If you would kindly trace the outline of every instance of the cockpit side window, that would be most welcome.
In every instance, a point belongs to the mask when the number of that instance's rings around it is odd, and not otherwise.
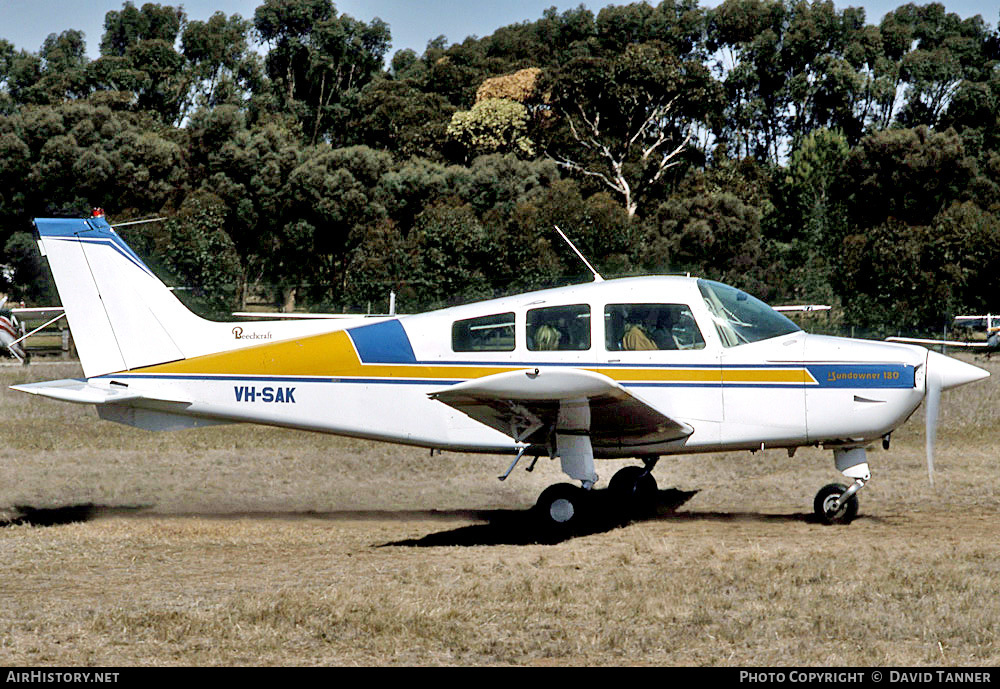
[[[606,348],[610,351],[630,350],[635,351],[701,349],[705,348],[705,342],[689,307],[681,304],[610,304],[605,307],[605,326]]]
[[[589,305],[571,305],[532,309],[527,312],[526,331],[528,349],[532,351],[554,350],[561,351],[580,351],[589,350],[591,346],[591,315]]]
[[[706,280],[698,280],[698,285],[723,346],[731,347],[772,338],[800,331],[799,327],[789,319],[770,308],[767,304],[742,291],[724,284]]]
[[[455,321],[452,327],[452,347],[454,352],[514,351],[515,345],[514,312],[505,313]]]

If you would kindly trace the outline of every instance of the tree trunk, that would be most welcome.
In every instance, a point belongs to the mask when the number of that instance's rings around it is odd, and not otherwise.
[[[296,287],[284,287],[282,290],[282,299],[283,303],[281,309],[282,313],[291,313],[295,311],[295,305],[297,289]]]

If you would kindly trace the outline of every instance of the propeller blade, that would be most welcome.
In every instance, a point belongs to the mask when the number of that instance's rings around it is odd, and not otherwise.
[[[991,373],[978,367],[932,351],[928,351],[926,363],[925,399],[926,449],[929,482],[933,485],[934,460],[933,456],[937,430],[941,391],[949,389],[987,378]]]
[[[934,449],[936,438],[942,383],[941,377],[934,367],[928,367],[926,379],[925,433],[926,441],[926,456],[929,481],[932,487],[934,483]]]

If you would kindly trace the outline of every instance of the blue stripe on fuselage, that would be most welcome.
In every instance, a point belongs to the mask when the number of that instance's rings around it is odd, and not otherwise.
[[[896,364],[853,364],[805,364],[807,368],[820,387],[829,388],[913,388],[915,384],[915,369],[912,365]]]
[[[371,364],[380,363],[413,364],[417,362],[407,334],[398,320],[389,320],[349,329],[348,332],[354,343],[362,363]]]

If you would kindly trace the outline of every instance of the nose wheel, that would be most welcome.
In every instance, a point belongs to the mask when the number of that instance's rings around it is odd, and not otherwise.
[[[853,484],[848,487],[841,484],[828,484],[819,491],[814,500],[814,511],[818,519],[824,524],[848,524],[858,515],[859,505],[856,495],[870,479],[871,475],[864,447],[839,447],[834,449],[835,467],[846,477],[853,480]]]
[[[859,501],[855,494],[857,484],[850,489],[842,484],[827,484],[817,494],[814,501],[814,510],[816,515],[823,524],[848,524],[857,516],[859,508]]]

